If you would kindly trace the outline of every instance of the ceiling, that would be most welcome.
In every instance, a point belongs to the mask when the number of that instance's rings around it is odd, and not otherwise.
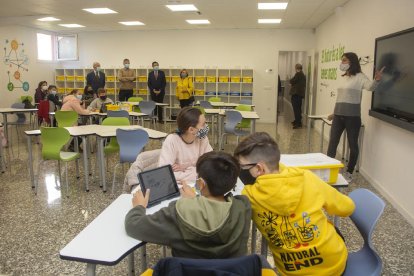
[[[258,0],[183,0],[179,1],[157,0],[19,0],[2,0],[0,12],[0,26],[6,26],[17,25],[58,32],[71,31],[79,32],[90,31],[139,30],[207,29],[295,29],[311,29],[315,28],[335,12],[336,8],[345,4],[349,0],[288,0],[284,1]],[[257,2],[288,2],[287,9],[283,11],[271,10],[257,10]],[[194,12],[172,12],[164,6],[167,4],[194,4],[201,14]],[[81,10],[85,8],[97,8],[105,7],[115,10],[118,14],[94,15]],[[257,18],[282,18],[282,24],[257,24]],[[207,19],[212,23],[209,25],[189,25],[185,19]],[[117,23],[121,21],[142,21],[146,26],[125,26]],[[86,28],[68,29],[57,24],[77,23],[85,26]],[[57,22],[41,22],[36,19],[47,16],[52,16],[62,20]]]

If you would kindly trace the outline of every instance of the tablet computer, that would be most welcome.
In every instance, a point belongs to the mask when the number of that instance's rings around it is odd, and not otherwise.
[[[141,189],[144,195],[147,189],[150,189],[150,196],[148,204],[148,207],[151,207],[160,203],[165,200],[180,196],[179,188],[176,181],[171,165],[166,165],[161,167],[139,173],[138,177]]]

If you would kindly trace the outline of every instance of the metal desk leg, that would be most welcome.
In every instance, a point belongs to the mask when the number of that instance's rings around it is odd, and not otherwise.
[[[320,144],[320,151],[322,154],[323,150],[323,146],[324,136],[324,131],[325,123],[326,122],[322,121],[321,135]]]
[[[262,234],[261,245],[261,255],[265,257],[266,259],[267,255],[267,251],[268,253],[267,246],[267,241],[263,235]]]
[[[222,117],[224,116],[218,115],[218,137],[217,141],[218,141],[220,145],[220,141],[222,134],[222,123],[223,125]],[[219,150],[221,150],[220,148]]]
[[[311,150],[311,135],[310,137],[311,129],[311,118],[308,118],[307,123],[307,131],[308,147],[308,152],[312,151]]]
[[[256,125],[255,127],[256,123],[256,119],[252,119],[251,128],[252,126],[252,133],[255,133],[256,129]]]
[[[87,266],[86,271],[86,275],[89,276],[95,276],[96,274],[96,264],[94,264],[88,263]]]
[[[7,143],[6,147],[8,147],[9,143],[8,131],[7,118],[7,113],[3,113],[3,121],[4,133],[6,140],[7,138]]]
[[[134,252],[131,252],[128,256],[128,275],[130,276],[134,276],[135,272],[134,270],[135,266],[134,261]]]
[[[29,168],[29,172],[31,184],[32,189],[33,188],[35,188],[34,177],[33,166],[33,162],[32,149],[31,136],[27,135],[27,142],[28,150]]]
[[[104,138],[100,137],[99,145],[100,159],[100,168],[101,184],[103,188],[103,192],[106,192],[106,187],[105,170],[105,165],[104,148]]]
[[[255,254],[256,250],[256,239],[257,229],[254,223],[252,221],[251,233],[252,231],[251,240],[251,253],[254,254]]]
[[[140,250],[141,258],[141,273],[145,271],[146,269],[147,271],[147,244],[143,244],[145,245],[141,246]]]
[[[89,191],[89,170],[88,166],[89,164],[87,155],[88,151],[87,138],[86,136],[82,136],[83,152],[84,170],[85,185],[85,189],[88,193]]]

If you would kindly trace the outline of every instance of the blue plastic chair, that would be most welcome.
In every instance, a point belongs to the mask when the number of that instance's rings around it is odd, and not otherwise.
[[[349,196],[354,202],[356,206],[354,213],[350,217],[361,234],[364,240],[364,246],[358,251],[349,253],[347,261],[347,265],[345,273],[342,275],[349,276],[374,276],[381,275],[382,269],[382,260],[374,248],[372,242],[372,234],[378,221],[384,210],[385,206],[384,201],[372,192],[366,189],[358,189],[351,192]]]
[[[219,145],[220,150],[223,150],[223,143],[224,137],[228,134],[232,134],[236,136],[237,138],[237,143],[238,145],[239,141],[240,136],[244,136],[249,134],[249,132],[242,130],[238,129],[238,125],[242,120],[243,119],[241,113],[235,110],[226,110],[225,116],[225,120],[224,131],[222,134]]]
[[[205,109],[213,109],[213,107],[209,101],[208,101],[203,100],[199,101],[201,107],[203,107]]]
[[[154,129],[155,127],[155,123],[157,118],[158,117],[154,116],[154,111],[156,107],[156,103],[153,101],[140,101],[139,103],[139,107],[142,113],[146,114],[148,117],[153,123]]]
[[[113,180],[112,187],[112,195],[114,192],[116,174],[116,170],[118,166],[124,163],[132,163],[136,160],[138,155],[143,149],[148,142],[149,138],[148,132],[143,129],[127,130],[120,129],[116,129],[116,138],[118,142],[120,150],[119,158],[120,157],[119,163],[115,165],[114,170]]]
[[[129,119],[129,115],[128,111],[124,110],[115,111],[109,110],[107,112],[107,117],[124,117]]]

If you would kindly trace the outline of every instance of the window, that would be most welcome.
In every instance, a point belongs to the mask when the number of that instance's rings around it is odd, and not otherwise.
[[[78,60],[77,38],[77,34],[73,34],[71,35],[58,35],[57,38],[57,60]]]
[[[41,33],[37,33],[37,40],[38,60],[51,61],[53,60],[53,50],[52,39],[52,35],[43,34]]]

